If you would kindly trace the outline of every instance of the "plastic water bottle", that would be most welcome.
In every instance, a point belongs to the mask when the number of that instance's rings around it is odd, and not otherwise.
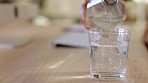
[[[115,27],[124,21],[126,17],[126,14],[125,7],[122,0],[84,0],[82,7],[81,14],[82,21],[86,28],[89,29],[93,28],[106,29],[110,29]]]

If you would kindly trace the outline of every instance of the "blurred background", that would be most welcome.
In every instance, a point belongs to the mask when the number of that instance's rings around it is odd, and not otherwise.
[[[70,24],[75,22],[79,22],[79,16],[80,6],[82,2],[82,0],[0,0],[1,5],[2,4],[7,4],[8,6],[8,4],[12,6],[15,6],[16,10],[15,13],[18,15],[16,15],[18,19],[27,18],[33,18],[38,15],[40,15],[46,17],[50,22],[54,22],[62,24],[64,23],[65,25],[65,23]]]
[[[66,27],[75,24],[79,24],[80,22],[80,8],[83,0],[0,0],[0,26],[3,27],[8,27],[6,28],[0,28],[0,43],[12,43],[16,42],[17,45],[23,44],[34,37],[35,35],[42,38],[46,37],[48,35],[52,35],[59,32],[54,30],[51,32],[50,30],[53,25],[60,26],[62,29],[62,27]],[[143,34],[146,27],[145,27],[147,22],[148,16],[148,1],[146,0],[125,0],[125,4],[127,11],[127,19],[125,23],[128,24],[132,24],[131,28],[135,30],[139,31],[139,33]],[[26,24],[28,23],[26,21],[24,22],[23,20],[29,20],[31,24]],[[45,28],[37,28],[39,26],[47,27]],[[30,29],[31,26],[33,30],[31,32]],[[37,26],[35,28],[34,26],[32,24]],[[50,32],[47,31],[49,30]],[[13,25],[13,29],[12,27]],[[37,29],[33,29],[34,28]]]
[[[31,18],[36,16],[37,15],[45,16],[50,22],[56,22],[62,24],[68,24],[80,22],[79,19],[80,13],[80,7],[82,3],[82,0],[0,0],[1,5],[2,4],[6,3],[17,8],[17,11],[15,11],[18,16],[16,17],[21,18],[25,18],[29,17]],[[145,21],[147,17],[148,19],[148,1],[146,0],[125,0],[125,6],[126,4],[128,19],[126,20],[135,21],[141,19],[145,19]]]

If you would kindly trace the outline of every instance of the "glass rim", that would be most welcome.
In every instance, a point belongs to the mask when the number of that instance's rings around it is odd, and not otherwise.
[[[111,34],[116,33],[129,33],[130,35],[131,32],[129,28],[125,26],[120,26],[120,27],[109,29],[102,29],[96,28],[92,28],[87,31],[90,33],[95,33],[93,32],[99,33],[103,33],[101,34],[106,33],[111,33],[109,34],[113,33]]]

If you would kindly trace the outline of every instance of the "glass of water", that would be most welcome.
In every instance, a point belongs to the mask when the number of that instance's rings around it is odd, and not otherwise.
[[[101,29],[101,30],[96,28],[90,29],[89,32],[90,50],[90,76],[91,78],[102,79],[121,79],[126,77],[127,71],[128,55],[129,43],[130,37],[130,33],[129,29],[124,27],[125,28],[121,27],[120,28],[108,29]]]

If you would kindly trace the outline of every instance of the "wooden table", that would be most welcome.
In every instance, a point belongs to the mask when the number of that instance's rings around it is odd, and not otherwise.
[[[42,29],[43,31],[39,33],[39,32],[34,33],[34,35],[28,35],[28,37],[34,37],[35,39],[26,44],[23,45],[19,47],[13,48],[1,48],[0,51],[0,83],[148,83],[148,55],[147,51],[142,43],[141,39],[141,35],[137,34],[139,30],[137,32],[134,28],[134,24],[130,25],[133,29],[131,30],[133,31],[131,41],[129,53],[129,55],[128,76],[126,80],[106,80],[108,81],[93,80],[89,78],[89,50],[86,48],[77,48],[63,47],[55,48],[51,43],[52,40],[57,37],[61,35],[55,33],[56,35],[55,36],[50,34],[45,33],[47,29]],[[50,27],[49,31],[51,32],[55,29],[59,29],[57,28]],[[33,28],[30,30],[34,31],[37,29]],[[35,27],[37,26],[33,26],[31,27]],[[42,37],[41,35],[42,32]]]

